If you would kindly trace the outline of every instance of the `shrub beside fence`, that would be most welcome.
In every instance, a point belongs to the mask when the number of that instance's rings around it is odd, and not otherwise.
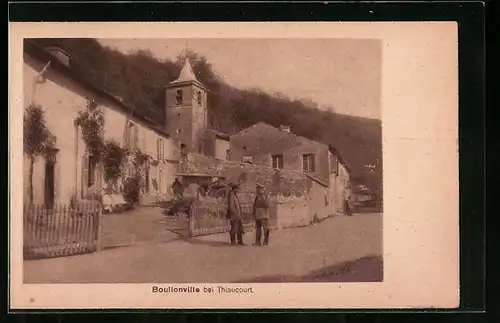
[[[100,231],[101,224],[102,208],[100,204],[76,204],[76,206],[58,205],[51,208],[47,208],[43,205],[25,205],[23,212],[23,249],[24,259],[33,259],[48,258],[73,255],[92,252],[100,250]]]

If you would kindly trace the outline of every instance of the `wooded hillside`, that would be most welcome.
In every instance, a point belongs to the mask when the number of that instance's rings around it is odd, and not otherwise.
[[[177,78],[186,57],[188,57],[199,80],[210,89],[208,100],[209,119],[210,127],[222,132],[233,133],[260,121],[276,126],[287,124],[291,126],[293,132],[299,135],[335,146],[343,156],[352,169],[356,179],[365,183],[377,191],[381,190],[382,176],[382,157],[381,124],[380,120],[368,119],[334,113],[335,102],[330,103],[334,107],[330,111],[320,110],[314,107],[313,98],[304,101],[292,100],[283,95],[266,93],[258,89],[244,90],[235,88],[221,80],[205,57],[191,51],[179,56],[175,62],[156,58],[151,52],[142,50],[129,54],[125,54],[103,46],[95,39],[36,39],[40,46],[56,45],[67,51],[71,57],[71,67],[94,84],[101,86],[114,95],[122,98],[124,102],[152,118],[158,120],[163,120],[164,99],[165,86]],[[376,171],[368,173],[365,168],[366,163],[377,165]]]

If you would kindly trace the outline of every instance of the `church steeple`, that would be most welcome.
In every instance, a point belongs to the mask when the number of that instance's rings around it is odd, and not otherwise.
[[[207,109],[207,89],[196,77],[188,58],[186,60],[178,78],[167,85],[166,90],[166,115],[165,113],[167,132],[171,135],[173,139],[184,145],[190,151],[198,152],[202,150],[201,136],[207,128],[207,122],[208,118]]]
[[[187,60],[187,58],[178,78],[174,81],[171,83],[177,83],[193,81],[195,82],[199,82],[196,77],[188,58]]]

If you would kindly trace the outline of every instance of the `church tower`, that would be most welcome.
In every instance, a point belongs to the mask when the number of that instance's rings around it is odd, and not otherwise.
[[[198,81],[193,71],[188,59],[187,58],[185,64],[182,69],[179,78],[167,85],[166,92],[166,122],[167,130],[173,139],[178,141],[178,143],[188,151],[192,152],[201,153],[202,149],[202,141],[201,137],[207,128],[208,119],[207,108],[207,89],[202,83]]]

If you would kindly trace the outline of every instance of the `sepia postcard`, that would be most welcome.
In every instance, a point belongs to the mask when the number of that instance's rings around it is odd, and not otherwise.
[[[10,297],[11,309],[242,309],[457,308],[459,303],[458,108],[458,45],[457,24],[452,22],[222,23],[10,23],[10,94]]]

